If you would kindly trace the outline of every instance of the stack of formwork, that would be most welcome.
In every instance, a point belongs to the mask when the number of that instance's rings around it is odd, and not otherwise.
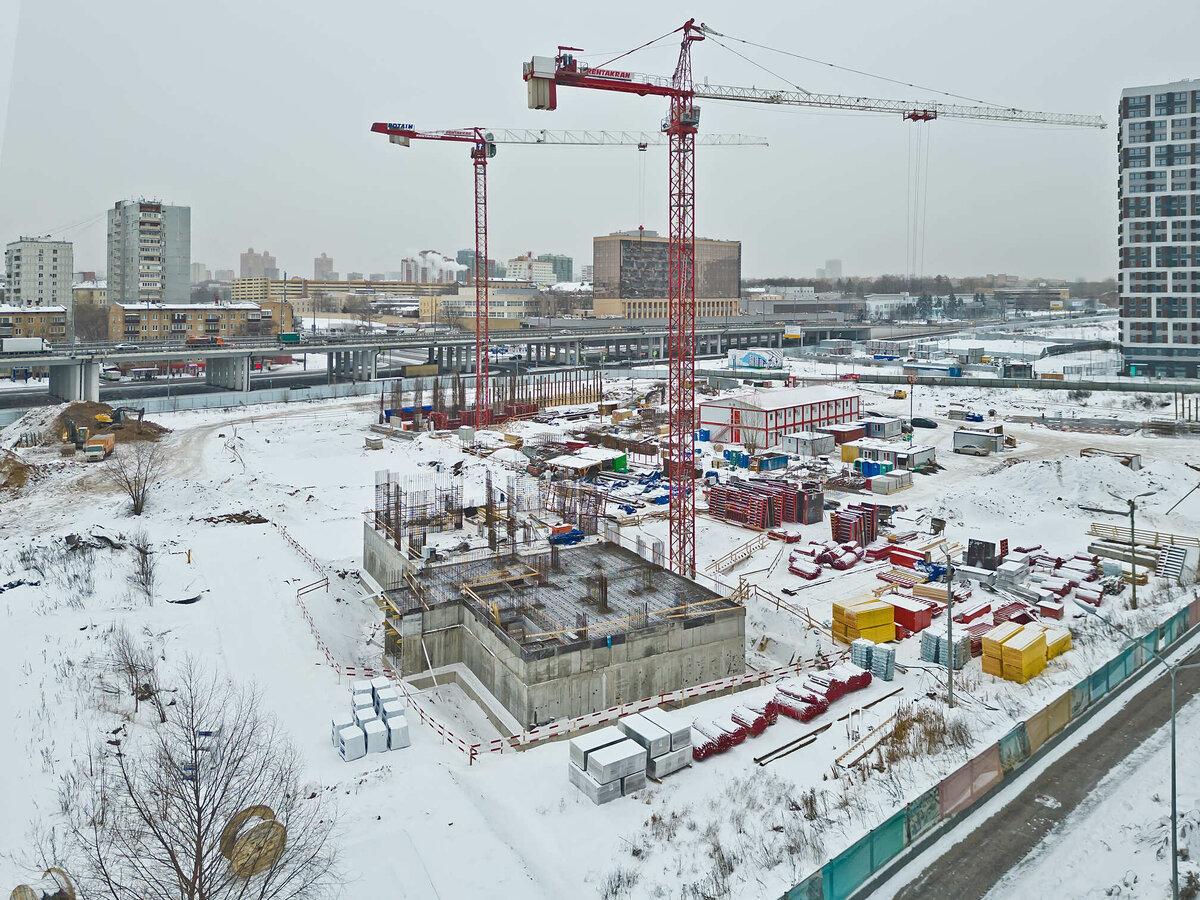
[[[982,668],[985,673],[1004,678],[1003,668],[1002,649],[1004,642],[1020,631],[1022,626],[1013,622],[1006,622],[993,627],[982,639]]]
[[[569,780],[597,805],[644,788],[646,782],[647,748],[629,738],[620,728],[609,726],[570,740]]]
[[[762,492],[748,490],[731,485],[716,484],[708,489],[707,498],[709,514],[717,518],[742,524],[754,529],[765,530],[782,525],[781,506],[772,495]]]
[[[772,495],[780,503],[780,512],[783,522],[800,522],[801,493],[799,488],[793,483],[782,479],[760,478],[754,478],[747,482],[742,482],[738,479],[733,479],[731,483],[744,488]]]
[[[878,517],[877,506],[863,504],[849,506],[844,509],[832,512],[830,516],[832,539],[838,543],[855,542],[865,547],[878,537]]]
[[[824,493],[818,483],[805,482],[801,484],[800,503],[800,513],[798,521],[802,524],[815,524],[822,521],[824,514]]]
[[[835,639],[847,644],[861,638],[877,643],[895,640],[895,629],[893,607],[888,603],[875,599],[867,599],[849,603],[834,603],[832,632]]]
[[[1001,655],[1003,666],[1003,678],[1023,684],[1037,675],[1045,668],[1047,660],[1047,649],[1046,632],[1039,626],[1029,623],[1002,642]]]
[[[625,717],[618,721],[618,728],[627,736],[645,748],[647,752],[646,777],[660,779],[690,765],[691,755],[691,728],[690,721],[657,708],[652,708],[641,713]]]
[[[331,742],[345,761],[353,761],[369,753],[400,749],[410,746],[411,741],[402,702],[390,680],[383,676],[370,680],[356,680],[351,683],[350,715],[333,719],[331,731]]]

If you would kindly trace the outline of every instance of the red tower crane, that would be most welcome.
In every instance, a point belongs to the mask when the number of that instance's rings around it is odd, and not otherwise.
[[[412,124],[378,123],[372,125],[371,132],[388,135],[392,143],[407,147],[413,139],[469,143],[474,173],[474,189],[475,257],[472,275],[476,292],[475,315],[475,420],[477,429],[489,425],[491,411],[490,394],[488,326],[489,322],[487,257],[488,245],[486,165],[496,154],[496,144],[581,145],[632,145],[643,151],[649,146],[663,144],[662,136],[640,132],[585,131],[551,132],[543,130],[502,130],[492,131],[477,127],[428,131],[417,131]],[[716,146],[766,146],[766,140],[760,137],[741,135],[711,135],[706,142]]]
[[[535,57],[523,66],[530,109],[554,110],[557,106],[557,86],[575,87],[669,98],[669,114],[661,123],[670,145],[668,206],[669,240],[668,300],[670,329],[669,344],[669,445],[666,452],[670,487],[670,564],[673,571],[687,577],[695,577],[694,440],[695,415],[694,360],[695,261],[694,256],[694,154],[699,118],[698,98],[844,109],[868,112],[897,112],[910,121],[923,122],[946,116],[1044,124],[1106,127],[1101,117],[1034,112],[996,107],[926,103],[709,85],[694,88],[691,63],[692,45],[708,36],[725,37],[692,18],[670,34],[683,33],[676,69],[670,79],[603,67],[593,68],[575,58],[580,48],[560,46],[555,57]]]

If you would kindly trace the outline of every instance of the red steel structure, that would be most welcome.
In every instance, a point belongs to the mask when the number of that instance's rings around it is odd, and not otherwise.
[[[474,172],[474,188],[475,255],[473,277],[476,295],[475,312],[475,420],[477,429],[489,425],[491,412],[490,393],[488,328],[489,324],[487,256],[487,192],[486,169],[488,160],[495,156],[496,149],[490,135],[479,128],[471,128],[430,131],[418,131],[412,125],[392,123],[374,123],[370,131],[388,135],[392,142],[407,147],[411,140],[430,140],[469,143]]]
[[[694,364],[694,152],[699,119],[698,98],[901,114],[907,121],[926,122],[945,117],[1105,128],[1102,117],[1038,112],[977,105],[928,103],[704,84],[697,90],[692,80],[691,45],[707,36],[719,41],[720,33],[690,19],[672,33],[684,34],[676,69],[671,79],[602,67],[593,68],[575,58],[580,49],[560,45],[556,57],[535,57],[522,67],[530,109],[555,110],[558,85],[669,98],[671,111],[661,126],[669,138],[669,191],[670,255],[668,293],[670,327],[669,348],[669,388],[670,426],[667,456],[670,487],[671,569],[682,576],[695,576],[694,461],[693,429],[695,425]]]

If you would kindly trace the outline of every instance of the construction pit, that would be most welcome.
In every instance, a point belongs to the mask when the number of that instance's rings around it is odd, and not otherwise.
[[[472,524],[443,500],[432,505],[438,515],[399,523],[387,511],[369,516],[364,528],[364,569],[383,588],[378,600],[384,615],[385,658],[406,680],[462,664],[522,727],[532,727],[563,717],[575,717],[647,697],[740,674],[745,672],[745,609],[733,592],[715,590],[671,573],[661,565],[661,547],[643,548],[646,556],[620,545],[620,534],[588,535],[572,546],[559,546],[540,536],[489,542],[503,546],[461,549]],[[451,550],[433,551],[429,528],[438,528],[436,543]]]

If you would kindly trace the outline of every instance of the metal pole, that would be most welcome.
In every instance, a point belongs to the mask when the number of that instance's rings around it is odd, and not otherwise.
[[[947,589],[946,593],[947,605],[946,613],[947,617],[947,653],[948,689],[948,704],[949,708],[954,708],[953,685],[953,666],[954,660],[952,632],[952,599],[953,567],[950,563],[949,555],[947,553],[947,574],[946,579]]]
[[[1132,589],[1131,608],[1135,610],[1138,608],[1137,601],[1136,558],[1136,548],[1134,531],[1135,525],[1135,503],[1133,499],[1129,499],[1129,504],[1130,526],[1131,530],[1130,537],[1131,563],[1131,583]]]
[[[1176,707],[1175,690],[1177,669],[1171,666],[1170,670],[1171,678],[1171,845],[1172,867],[1172,900],[1178,900],[1179,896],[1178,869],[1178,853],[1177,840],[1178,836],[1177,815],[1177,788],[1176,729]]]

